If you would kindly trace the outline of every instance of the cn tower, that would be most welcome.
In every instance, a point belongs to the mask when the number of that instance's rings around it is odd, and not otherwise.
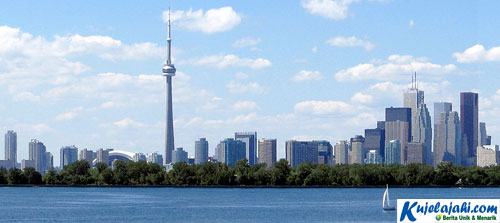
[[[173,119],[172,94],[172,77],[175,76],[176,70],[174,65],[171,60],[171,35],[170,14],[170,10],[169,8],[168,31],[168,36],[167,41],[168,45],[167,50],[168,56],[162,70],[163,74],[166,78],[166,127],[165,144],[165,148],[164,165],[168,164],[172,162],[172,153],[174,149],[174,142]]]

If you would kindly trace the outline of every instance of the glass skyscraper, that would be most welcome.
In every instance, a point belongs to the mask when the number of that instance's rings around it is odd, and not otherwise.
[[[257,162],[257,132],[239,132],[235,133],[235,140],[239,140],[245,143],[246,147],[246,158],[248,159],[249,165],[255,165]]]

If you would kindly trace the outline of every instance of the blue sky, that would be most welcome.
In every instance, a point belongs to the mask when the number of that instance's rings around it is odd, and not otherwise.
[[[258,138],[278,138],[278,157],[284,157],[285,141],[291,139],[327,139],[333,143],[363,133],[365,128],[374,128],[377,120],[383,120],[385,107],[402,105],[402,91],[409,87],[412,73],[417,71],[421,89],[425,91],[426,101],[432,115],[434,101],[452,101],[454,110],[459,110],[459,91],[474,91],[480,94],[480,121],[487,121],[487,129],[494,142],[499,131],[500,91],[497,81],[500,66],[499,15],[496,11],[500,5],[498,1],[306,0],[282,1],[150,1],[146,3],[115,1],[57,1],[3,2],[0,13],[0,129],[3,133],[10,129],[18,132],[18,159],[27,159],[29,139],[35,138],[45,143],[49,151],[55,154],[55,164],[59,163],[59,148],[73,144],[82,149],[112,148],[144,153],[163,152],[165,114],[165,83],[160,71],[165,58],[166,27],[164,14],[171,4],[173,24],[173,55],[178,74],[173,80],[174,95],[175,145],[194,155],[194,141],[200,137],[208,137],[211,155],[217,143],[239,131],[258,131]]]

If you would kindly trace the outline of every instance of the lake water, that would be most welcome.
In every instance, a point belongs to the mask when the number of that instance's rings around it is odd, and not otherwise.
[[[309,188],[301,189],[289,188],[283,189],[247,188],[104,188],[42,187],[38,188],[20,187],[0,187],[0,222],[288,222],[394,222],[396,218],[396,212],[382,212],[381,205],[384,188]],[[500,198],[500,188],[390,188],[391,201],[395,203],[397,198],[487,198],[496,199]]]

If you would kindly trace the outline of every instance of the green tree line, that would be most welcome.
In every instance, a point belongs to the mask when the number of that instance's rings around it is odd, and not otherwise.
[[[163,185],[170,186],[378,186],[387,184],[391,185],[412,186],[495,186],[500,185],[500,167],[465,167],[446,162],[441,163],[435,168],[431,166],[422,164],[396,165],[370,165],[349,164],[330,166],[323,164],[304,163],[292,168],[284,158],[271,167],[261,164],[250,166],[245,159],[237,162],[234,167],[229,167],[222,163],[205,163],[197,165],[189,165],[185,163],[176,163],[171,170],[167,171],[161,165],[143,162],[132,162],[116,161],[114,167],[109,169],[105,163],[99,163],[93,168],[85,161],[78,161],[66,166],[59,173],[52,169],[43,175],[30,166],[24,170],[16,169],[0,169],[0,184],[19,185],[89,185],[104,186],[108,185],[131,186]]]

